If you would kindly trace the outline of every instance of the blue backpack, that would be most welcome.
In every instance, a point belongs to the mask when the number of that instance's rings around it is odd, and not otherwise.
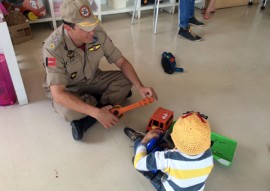
[[[162,68],[163,66],[164,72],[165,72],[169,74],[172,74],[174,72],[182,72],[185,70],[182,68],[177,68],[176,66],[175,57],[171,54],[173,53],[167,52],[163,52],[161,60]]]

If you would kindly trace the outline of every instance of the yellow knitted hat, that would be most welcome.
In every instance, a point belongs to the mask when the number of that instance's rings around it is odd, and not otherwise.
[[[176,122],[173,127],[173,130],[171,134],[172,139],[177,149],[185,154],[190,155],[197,155],[204,152],[205,151],[210,148],[211,140],[210,135],[211,137],[210,127],[208,122],[200,113],[196,112],[192,112],[185,114],[179,118]]]

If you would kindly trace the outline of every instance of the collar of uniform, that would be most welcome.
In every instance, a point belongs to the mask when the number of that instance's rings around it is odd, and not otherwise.
[[[87,50],[92,47],[93,47],[94,44],[98,42],[98,37],[94,36],[94,38],[93,42],[89,43],[86,43],[85,46],[85,50]]]

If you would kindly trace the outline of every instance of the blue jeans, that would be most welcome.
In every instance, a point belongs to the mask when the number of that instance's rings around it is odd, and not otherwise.
[[[195,0],[179,0],[178,13],[179,11],[179,22],[180,20],[179,26],[180,28],[183,27],[187,28],[189,25],[189,19],[193,17],[194,17],[194,12]]]
[[[158,172],[158,173],[153,176],[153,174],[151,174],[151,172],[138,171],[141,173],[148,179],[149,179],[152,184],[156,189],[158,191],[166,191],[162,183],[161,179],[163,175],[163,172],[159,171]],[[134,156],[136,151],[136,150],[142,139],[139,138],[135,140],[134,145]]]

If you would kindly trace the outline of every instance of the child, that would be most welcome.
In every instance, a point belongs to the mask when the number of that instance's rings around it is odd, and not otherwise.
[[[151,130],[144,136],[141,134],[130,128],[125,128],[124,131],[127,136],[133,141],[135,141],[134,148],[135,153],[134,162],[134,167],[141,172],[148,178],[149,178],[154,187],[159,191],[171,190],[172,191],[180,191],[185,190],[200,191],[204,190],[205,182],[213,167],[213,157],[210,148],[211,139],[210,138],[210,127],[208,122],[206,119],[207,117],[197,112],[188,112],[179,118],[174,125],[171,135],[172,140],[176,148],[163,151],[154,152],[147,154],[146,145],[150,140],[159,136],[160,132],[159,130]],[[142,171],[154,171],[159,170],[154,176],[150,177]]]

